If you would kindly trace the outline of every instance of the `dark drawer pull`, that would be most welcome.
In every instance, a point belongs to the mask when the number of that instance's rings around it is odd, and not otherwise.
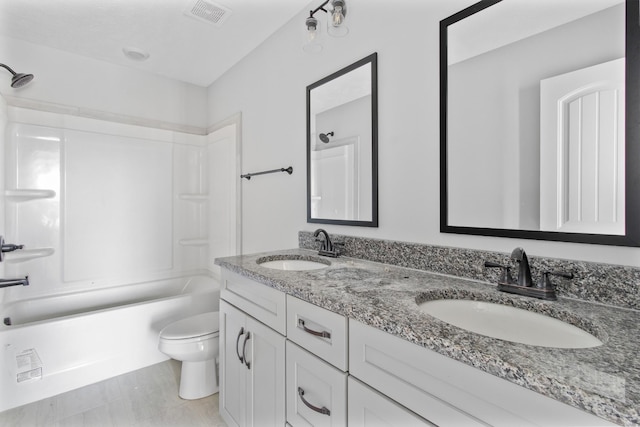
[[[324,338],[331,338],[331,333],[327,331],[322,331],[318,332],[308,328],[305,326],[305,322],[304,320],[299,318],[298,321],[298,325],[306,332],[315,336],[318,336]]]
[[[300,398],[305,405],[312,410],[321,414],[327,415],[330,416],[330,410],[325,407],[320,408],[313,405],[306,401],[303,396],[304,396],[304,390],[300,387],[298,387],[298,393]]]
[[[240,330],[236,340],[236,353],[241,363],[244,363],[244,359],[243,356],[241,356],[238,350],[238,346],[240,338],[244,333],[244,329],[243,326]]]
[[[250,370],[250,363],[247,358],[246,355],[246,347],[247,343],[250,338],[250,333],[251,332],[247,331],[244,342],[243,343],[243,354],[244,362],[248,370],[249,368]]]

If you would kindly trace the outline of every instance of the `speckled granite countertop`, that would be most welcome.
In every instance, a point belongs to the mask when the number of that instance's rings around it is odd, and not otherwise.
[[[492,284],[344,257],[335,259],[321,258],[332,263],[327,268],[305,271],[282,271],[259,266],[258,261],[288,258],[317,259],[316,252],[302,249],[281,251],[215,259],[217,265],[309,302],[382,330],[532,390],[621,425],[640,425],[640,312],[571,299],[550,302],[498,292]],[[604,342],[603,346],[587,349],[563,349],[538,347],[499,340],[469,332],[440,321],[420,311],[415,303],[440,298],[461,298],[497,302],[548,314],[587,330]]]

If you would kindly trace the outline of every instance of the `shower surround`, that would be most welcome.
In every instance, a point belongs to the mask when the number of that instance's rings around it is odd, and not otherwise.
[[[108,114],[98,117],[82,117],[60,108],[55,111],[10,106],[0,96],[0,163],[3,171],[0,184],[0,232],[8,243],[24,244],[24,249],[6,254],[0,266],[0,278],[29,277],[30,285],[0,289],[0,319],[7,319],[0,327],[0,369],[3,373],[0,389],[12,394],[2,398],[0,410],[64,391],[71,385],[78,387],[167,359],[157,349],[157,333],[164,324],[188,315],[217,309],[217,285],[210,255],[209,223],[209,198],[211,183],[208,171],[212,143],[206,135],[170,130],[149,122],[142,126],[133,119],[128,123],[110,121]],[[110,348],[118,348],[118,343],[129,343],[141,357],[125,357],[133,348],[112,357]],[[35,367],[35,378],[18,377],[27,361]],[[201,277],[206,285],[194,287],[188,278]],[[118,295],[107,308],[103,295]],[[81,300],[87,303],[70,311],[70,304]],[[37,320],[24,321],[19,319],[26,314]],[[60,314],[49,316],[45,310]],[[90,347],[98,351],[85,352]]]

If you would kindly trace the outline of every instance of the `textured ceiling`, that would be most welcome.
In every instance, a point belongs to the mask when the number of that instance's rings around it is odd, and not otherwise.
[[[184,13],[192,9],[197,0],[0,0],[0,34],[6,36],[112,63],[136,68],[204,87],[209,85],[294,16],[306,8],[310,0],[203,0],[218,5],[231,11],[220,26],[188,16]],[[134,61],[125,57],[122,50],[126,47],[138,48],[149,53],[150,57],[144,62]]]

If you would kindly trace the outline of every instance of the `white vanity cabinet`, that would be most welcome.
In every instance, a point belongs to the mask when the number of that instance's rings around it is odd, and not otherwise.
[[[546,426],[614,426],[607,421],[412,343],[396,336],[304,301],[223,268],[220,311],[220,414],[229,426],[346,426],[370,427],[389,426]]]
[[[220,305],[220,388],[219,403],[221,416],[229,426],[285,426],[285,338],[283,334],[265,325],[265,320],[284,331],[285,297],[283,293],[267,287],[230,272],[223,270],[223,280]]]

